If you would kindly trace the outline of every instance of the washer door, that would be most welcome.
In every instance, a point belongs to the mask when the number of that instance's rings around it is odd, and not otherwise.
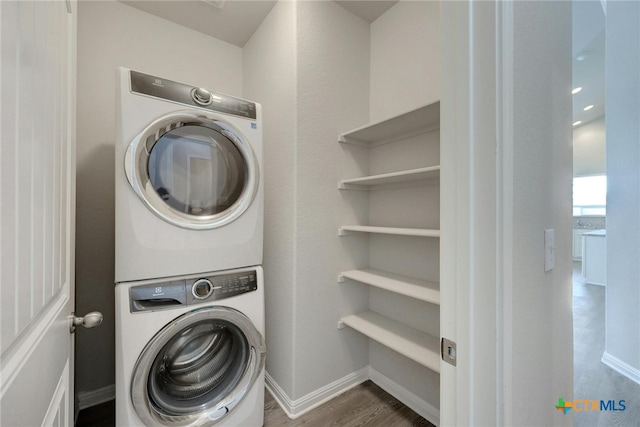
[[[141,420],[148,426],[208,426],[216,424],[244,398],[264,368],[265,358],[265,345],[263,337],[248,318],[238,311],[227,307],[209,307],[187,313],[174,320],[157,333],[144,349],[134,368],[131,391],[133,405]]]
[[[246,211],[253,201],[259,185],[259,166],[251,146],[242,134],[228,124],[199,111],[183,111],[164,116],[152,123],[131,142],[125,154],[125,172],[133,189],[148,208],[160,218],[176,226],[197,230],[221,227],[236,219]]]

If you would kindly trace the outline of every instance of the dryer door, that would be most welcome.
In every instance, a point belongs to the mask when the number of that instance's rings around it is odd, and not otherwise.
[[[161,219],[177,226],[189,229],[210,229],[223,226],[236,219],[246,211],[253,201],[259,185],[259,168],[254,152],[245,137],[230,125],[203,112],[195,111],[183,111],[164,116],[152,123],[133,140],[127,150],[125,160],[125,172],[132,187],[146,206]]]
[[[245,315],[236,310],[225,307],[210,307],[193,311],[183,315],[164,327],[145,347],[134,368],[131,390],[133,406],[146,426],[208,426],[216,424],[244,398],[264,368],[265,356],[264,338]]]

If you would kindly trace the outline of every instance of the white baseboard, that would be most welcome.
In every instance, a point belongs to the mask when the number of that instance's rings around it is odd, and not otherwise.
[[[329,400],[363,382],[370,379],[381,388],[433,424],[438,426],[440,421],[440,414],[439,410],[400,385],[369,366],[367,366],[296,400],[291,400],[284,391],[267,372],[265,376],[265,386],[288,417],[294,419],[313,409]]]
[[[413,393],[374,369],[370,367],[370,379],[381,388],[404,404],[418,414],[433,424],[437,426],[440,424],[440,413],[439,409],[433,406]]]
[[[265,375],[265,384],[267,389],[290,419],[294,419],[317,407],[340,394],[369,379],[369,371],[367,366],[333,382],[315,391],[295,400],[291,400],[281,387],[275,382],[268,372]]]
[[[76,407],[78,411],[110,401],[115,399],[115,386],[116,385],[112,384],[95,390],[84,392],[77,392],[77,403]]]
[[[601,360],[604,364],[608,366],[622,375],[639,384],[640,384],[640,370],[622,361],[616,357],[610,354],[605,351]]]

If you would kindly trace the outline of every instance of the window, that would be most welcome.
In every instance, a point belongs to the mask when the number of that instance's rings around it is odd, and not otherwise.
[[[606,215],[606,198],[607,184],[606,175],[593,175],[589,176],[574,177],[573,182],[573,216],[602,216]]]

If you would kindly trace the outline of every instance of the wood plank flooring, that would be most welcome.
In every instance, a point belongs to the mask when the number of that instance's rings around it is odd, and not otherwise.
[[[367,381],[342,394],[294,420],[289,419],[268,392],[265,395],[265,420],[264,427],[302,427],[347,427],[370,426],[398,427],[421,426],[434,426],[383,390],[371,381]]]
[[[342,394],[294,420],[290,420],[272,397],[269,392],[265,392],[265,420],[264,427],[331,427],[343,427],[378,426],[391,427],[434,426],[370,381],[366,382]],[[75,427],[110,427],[115,426],[115,405],[113,401],[81,411]]]
[[[574,357],[574,399],[626,401],[626,411],[585,411],[579,412],[573,411],[574,427],[640,426],[640,385],[632,381],[600,362],[605,349],[605,294],[606,288],[602,286],[586,284],[581,274],[581,264],[577,261],[574,265],[573,282]]]

